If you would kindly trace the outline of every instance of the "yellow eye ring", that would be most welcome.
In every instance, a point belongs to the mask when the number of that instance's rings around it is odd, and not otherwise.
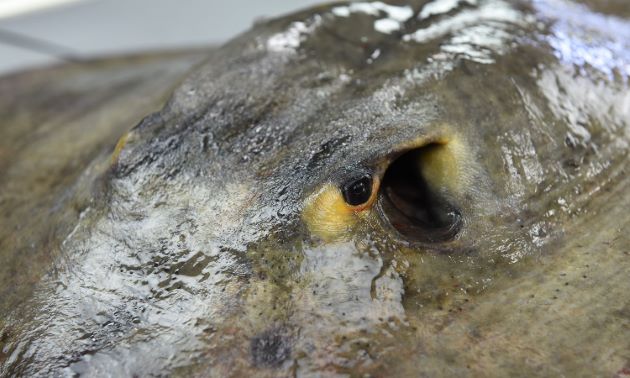
[[[309,196],[305,202],[303,210],[302,217],[311,232],[315,235],[326,240],[332,240],[340,238],[347,234],[358,221],[361,217],[365,216],[375,203],[378,193],[380,182],[380,177],[372,177],[371,192],[367,201],[358,205],[351,205],[347,203],[342,191],[338,185],[331,183],[326,184],[318,191]]]

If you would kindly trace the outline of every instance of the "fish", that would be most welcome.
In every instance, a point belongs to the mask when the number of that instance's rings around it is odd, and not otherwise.
[[[259,23],[220,47],[107,58],[68,63],[4,77],[0,81],[0,373],[4,376],[433,376],[630,376],[630,223],[630,180],[627,169],[630,134],[630,7],[622,1],[391,0],[330,3]]]

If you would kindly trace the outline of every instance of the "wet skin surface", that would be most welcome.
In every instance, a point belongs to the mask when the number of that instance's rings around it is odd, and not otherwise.
[[[6,78],[0,82],[1,260],[0,374],[61,375],[303,376],[388,375],[413,376],[612,376],[630,369],[630,263],[628,154],[630,111],[627,9],[618,3],[588,1],[585,5],[561,2],[444,1],[334,4],[263,23],[200,60],[195,52],[60,67]]]

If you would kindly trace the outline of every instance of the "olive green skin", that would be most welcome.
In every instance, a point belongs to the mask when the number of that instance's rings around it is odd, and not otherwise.
[[[514,3],[508,6],[521,18],[472,21],[421,42],[402,36],[500,1],[461,4],[449,13],[419,20],[425,1],[408,2],[414,14],[391,33],[376,31],[374,22],[384,16],[357,11],[344,16],[331,4],[263,23],[216,50],[104,60],[23,73],[0,80],[0,357],[0,375],[366,376],[625,376],[630,368],[630,264],[630,179],[625,172],[630,138],[629,62],[622,53],[629,9],[622,3],[591,0],[585,3],[600,12],[615,11],[614,26],[596,22],[604,16],[572,3]],[[328,241],[313,234],[301,216],[306,199],[327,183],[336,183],[356,167],[373,167],[399,152],[409,141],[433,135],[457,135],[466,147],[462,191],[444,194],[462,211],[463,227],[452,241],[413,244],[398,233],[374,210],[340,238]],[[560,31],[568,31],[574,46],[609,48],[612,55],[606,67],[559,53]],[[452,50],[453,38],[481,23],[502,37]]]

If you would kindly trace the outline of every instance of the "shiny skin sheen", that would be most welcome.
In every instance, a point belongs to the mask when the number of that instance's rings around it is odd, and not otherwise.
[[[592,0],[583,3],[564,1],[436,0],[432,1],[335,3],[262,23],[216,50],[102,60],[27,72],[0,81],[0,375],[177,376],[622,376],[630,370],[630,215],[630,180],[627,169],[630,134],[630,25],[626,3]],[[358,207],[345,202],[340,185],[367,172],[372,176],[371,198]],[[457,215],[457,227],[436,238],[426,213],[451,208],[439,225]],[[395,196],[408,168],[431,196]],[[419,161],[400,164],[393,180],[387,169],[410,150]],[[391,216],[391,202],[402,209],[403,216]]]

